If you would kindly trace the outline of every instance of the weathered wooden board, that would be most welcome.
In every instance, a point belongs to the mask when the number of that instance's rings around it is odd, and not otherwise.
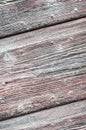
[[[21,117],[15,118],[10,120],[2,121],[0,123],[0,130],[86,130],[86,100],[84,101],[73,103],[66,105],[54,108],[39,112],[31,114]]]
[[[0,37],[3,37],[9,35],[15,34],[26,31],[31,30],[42,27],[47,26],[54,24],[63,22],[68,20],[72,20],[78,18],[85,17],[86,15],[86,0],[2,0],[0,6]]]
[[[13,37],[7,38],[0,40],[0,120],[12,117],[17,116],[39,110],[63,104],[70,102],[79,100],[84,99],[86,98],[86,18],[84,18],[79,20],[55,26],[42,29],[19,35]]]

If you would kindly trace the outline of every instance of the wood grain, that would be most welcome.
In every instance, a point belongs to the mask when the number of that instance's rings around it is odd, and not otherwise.
[[[4,37],[10,35],[17,34],[21,32],[26,32],[24,31],[32,30],[43,27],[58,23],[64,22],[70,20],[76,19],[78,18],[85,17],[86,15],[86,0],[2,0],[3,1],[0,1],[1,5],[0,3],[0,37]]]
[[[63,24],[38,30],[7,38],[0,40],[0,120],[21,115],[40,110],[56,106],[74,101],[85,99],[86,99],[86,18],[82,19]]]
[[[31,114],[21,117],[15,118],[13,119],[0,122],[0,130],[86,130],[86,100],[84,101],[73,103],[66,105],[54,108],[39,112]]]

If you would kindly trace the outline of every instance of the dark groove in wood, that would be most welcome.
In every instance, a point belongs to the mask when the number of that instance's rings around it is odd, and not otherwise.
[[[68,102],[64,102],[58,105],[55,104],[50,107],[46,107],[32,112],[28,113],[23,113],[23,114],[10,117],[4,118],[1,120],[0,121],[1,122],[8,120],[14,119],[20,117],[26,116],[27,115],[36,113],[44,111],[49,110],[53,108],[55,108],[67,105],[74,103],[81,102],[81,101],[85,101],[86,99],[86,98],[85,98],[78,100],[74,100],[73,102],[73,100]]]
[[[61,106],[49,109],[34,113],[29,114],[24,116],[11,119],[3,121],[0,122],[0,130],[17,130],[15,129],[20,130],[74,130],[72,129],[77,130],[83,130],[81,129],[85,130],[86,126],[86,100],[82,100],[84,101],[75,102],[70,104],[68,104]]]
[[[10,34],[9,36],[9,34],[5,36],[0,37],[0,39],[2,39],[14,36],[26,33],[31,32],[45,28],[54,26],[58,25],[59,27],[59,24],[64,24],[68,22],[70,22],[84,18],[86,18],[86,16],[80,16],[82,17],[78,16],[80,17],[70,19],[68,20],[60,21],[59,23],[55,23],[46,25],[39,27],[30,29],[30,30],[19,32],[14,34]]]
[[[13,34],[8,35],[0,37],[0,39],[2,39],[14,36],[19,35],[21,34],[30,32],[38,30],[49,27],[54,26],[61,24],[66,24],[64,23],[70,22],[84,18],[86,18],[86,16],[80,16],[82,17],[78,16],[80,17],[70,19],[68,20],[60,21],[59,23],[55,23],[47,25],[46,25],[39,27],[35,28],[25,31],[21,32],[23,31],[19,32],[17,32]]]

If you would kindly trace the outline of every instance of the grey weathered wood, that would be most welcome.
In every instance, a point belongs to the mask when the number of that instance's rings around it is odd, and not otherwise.
[[[86,100],[84,101],[73,103],[66,105],[55,108],[50,109],[43,111],[32,114],[27,115],[22,117],[20,117],[13,119],[0,122],[0,130],[86,130]]]
[[[37,30],[35,31],[7,38],[0,40],[0,120],[25,114],[43,109],[52,107],[66,103],[79,100],[86,99],[86,43],[86,18],[55,26]]]
[[[42,27],[47,26],[54,24],[63,22],[65,21],[74,19],[84,17],[86,16],[86,0],[2,0],[0,6],[0,37],[3,37],[9,35],[15,34],[26,31],[31,30]]]

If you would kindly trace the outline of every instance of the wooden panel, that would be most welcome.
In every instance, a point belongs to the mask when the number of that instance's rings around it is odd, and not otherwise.
[[[50,109],[43,111],[32,114],[27,115],[22,117],[20,117],[13,119],[0,122],[0,130],[86,130],[86,99],[85,101],[77,102],[78,103],[73,103],[66,105],[55,108]]]
[[[0,37],[3,37],[9,35],[15,34],[26,31],[31,30],[42,27],[49,25],[48,26],[53,24],[60,23],[65,21],[74,19],[84,17],[86,16],[86,0],[16,0],[2,0],[0,6]]]
[[[41,29],[31,32],[0,40],[0,120],[32,112],[47,108],[52,107],[70,102],[79,100],[84,99],[86,98],[86,20],[85,18],[80,20],[79,20],[59,25],[47,28]]]

